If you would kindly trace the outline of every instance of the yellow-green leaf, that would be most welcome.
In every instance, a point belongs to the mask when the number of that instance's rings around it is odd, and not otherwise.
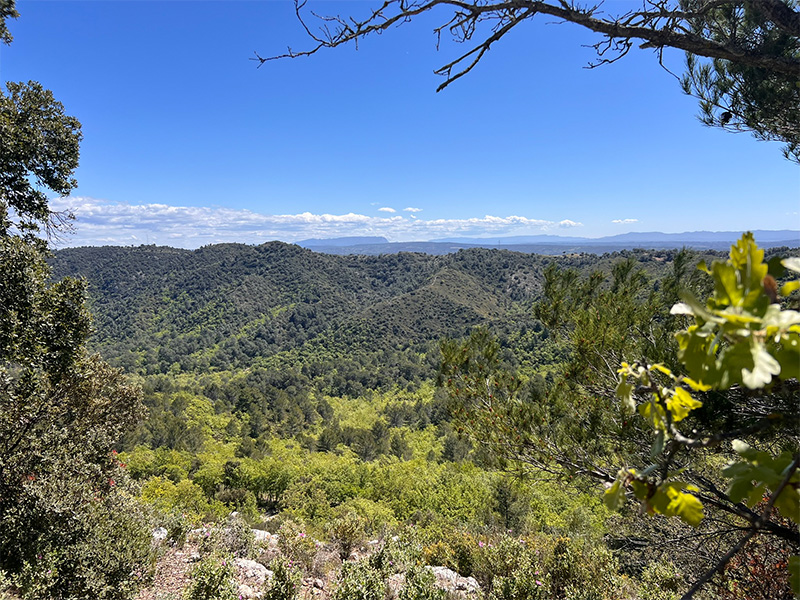
[[[703,384],[702,382],[698,382],[688,377],[682,377],[681,381],[686,384],[695,391],[703,392],[707,391],[711,389],[710,385]]]
[[[635,403],[633,399],[633,392],[634,386],[628,383],[624,376],[616,388],[616,394],[622,401],[623,406],[630,412],[635,411]]]
[[[624,476],[625,472],[621,471],[613,485],[604,493],[604,503],[610,510],[615,511],[622,507],[625,502],[625,493],[621,478]]]
[[[699,499],[692,494],[679,491],[673,487],[668,487],[666,492],[670,499],[667,509],[667,516],[675,515],[688,524],[694,527],[698,527],[704,516],[703,507]]]
[[[702,406],[702,402],[698,401],[685,390],[681,388],[676,388],[672,396],[667,399],[666,403],[668,408],[672,415],[673,422],[678,422],[682,420],[688,415],[690,411]]]
[[[666,367],[660,364],[655,364],[650,367],[651,372],[653,370],[657,370],[662,373],[666,375],[671,376],[672,374],[671,370],[670,370]]]
[[[800,288],[800,280],[794,280],[796,281],[791,281],[784,284],[780,289],[780,294],[783,296],[787,296],[796,290]]]

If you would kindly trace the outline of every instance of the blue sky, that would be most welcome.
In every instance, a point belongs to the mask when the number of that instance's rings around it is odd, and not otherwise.
[[[346,235],[383,235],[394,241],[469,235],[492,236],[548,233],[591,237],[634,231],[730,230],[799,228],[800,168],[782,158],[779,145],[703,127],[695,118],[697,107],[649,51],[636,51],[618,63],[591,70],[582,68],[593,58],[593,34],[545,17],[520,28],[496,44],[474,71],[437,95],[435,70],[465,48],[445,41],[437,52],[433,28],[446,14],[430,15],[354,46],[326,51],[309,58],[271,62],[257,69],[252,52],[270,55],[310,45],[288,1],[36,1],[19,1],[20,19],[10,24],[15,43],[0,49],[0,75],[3,80],[39,80],[83,123],[84,139],[77,188],[70,198],[53,201],[55,206],[76,211],[76,232],[67,245],[156,243],[190,247],[221,241],[260,242]],[[326,14],[362,14],[376,3],[366,1],[310,3],[311,8]],[[668,64],[680,73],[683,57],[677,52],[667,56]]]

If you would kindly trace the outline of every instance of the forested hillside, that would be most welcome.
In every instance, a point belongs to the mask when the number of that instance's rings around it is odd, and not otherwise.
[[[550,598],[673,598],[722,556],[733,534],[710,528],[698,534],[707,543],[702,550],[665,556],[675,539],[695,535],[685,523],[642,522],[632,510],[617,516],[602,505],[594,479],[611,483],[619,460],[642,461],[641,423],[630,430],[623,410],[606,410],[618,381],[611,365],[629,356],[649,356],[677,369],[676,319],[667,313],[683,288],[705,298],[713,289],[696,264],[721,259],[722,253],[665,250],[547,256],[474,248],[443,256],[404,253],[378,256],[343,256],[322,254],[276,241],[259,246],[225,244],[192,251],[150,246],[65,249],[52,259],[54,277],[85,277],[95,330],[90,343],[107,361],[126,370],[143,389],[148,415],[119,445],[126,472],[142,485],[141,495],[178,541],[188,529],[238,511],[251,526],[268,529],[295,542],[281,552],[300,561],[302,573],[322,573],[302,541],[307,534],[340,546],[342,557],[367,539],[396,531],[418,549],[415,561],[475,576],[497,599]],[[789,594],[783,547],[759,547],[759,569],[772,574],[759,599]],[[748,567],[737,563],[727,573],[751,591],[757,580]],[[719,413],[702,410],[697,423],[716,423]],[[501,563],[519,575],[518,583],[503,580]],[[741,597],[720,587],[712,597],[728,600]],[[776,248],[766,257],[796,255],[796,249]],[[548,577],[518,570],[527,560]]]
[[[586,254],[552,257],[495,250],[473,249],[442,257],[407,253],[377,256],[330,256],[276,241],[258,246],[228,244],[205,247],[195,251],[150,246],[65,249],[57,252],[53,265],[55,279],[74,274],[87,278],[95,327],[94,346],[111,363],[139,373],[215,370],[253,366],[300,355],[315,360],[347,357],[380,351],[388,352],[435,343],[444,336],[462,336],[477,324],[493,324],[500,329],[540,295],[543,269],[549,264],[608,272],[614,261],[630,256],[656,280],[668,271],[674,251],[632,251],[599,256]]]

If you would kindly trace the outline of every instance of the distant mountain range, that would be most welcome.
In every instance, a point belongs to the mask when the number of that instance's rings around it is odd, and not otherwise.
[[[353,237],[326,239],[311,239],[298,242],[300,246],[322,253],[343,255],[354,254],[369,255],[392,254],[400,252],[419,252],[434,255],[442,255],[469,248],[496,248],[528,253],[555,255],[567,253],[603,253],[637,248],[654,249],[666,249],[686,247],[703,250],[725,250],[741,236],[741,232],[727,231],[721,232],[697,231],[680,233],[634,232],[598,238],[566,237],[550,235],[517,236],[486,238],[471,238],[467,237],[445,238],[416,242],[390,242],[382,237]],[[766,248],[783,246],[800,247],[800,230],[754,230],[754,236],[760,246]]]
[[[334,246],[338,247],[360,245],[385,244],[390,242],[385,237],[375,236],[370,237],[366,236],[362,237],[343,237],[327,239],[321,239],[315,238],[304,240],[297,242],[299,246],[310,249],[321,246]]]

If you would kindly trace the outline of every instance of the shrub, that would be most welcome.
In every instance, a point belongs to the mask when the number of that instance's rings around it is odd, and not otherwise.
[[[550,592],[549,576],[543,575],[532,565],[526,565],[508,576],[497,576],[492,583],[492,590],[487,600],[531,600],[548,599],[553,597]]]
[[[253,555],[255,548],[255,536],[248,524],[238,514],[232,514],[223,523],[213,527],[205,528],[201,534],[199,549],[202,554],[220,553],[233,555],[235,557],[247,558]]]
[[[300,525],[292,520],[286,519],[282,524],[278,532],[278,545],[284,556],[290,560],[296,565],[306,571],[310,570],[313,564],[315,554],[317,553],[318,547],[314,539],[310,537]]]
[[[227,555],[215,554],[203,558],[193,569],[191,575],[191,582],[184,593],[185,600],[238,600],[238,587],[236,581],[236,571],[233,557]]]
[[[271,562],[270,567],[273,572],[273,577],[269,588],[263,597],[263,600],[294,600],[298,597],[301,580],[301,573],[292,563],[283,558],[278,558]]]
[[[256,498],[252,491],[241,488],[232,488],[225,486],[220,486],[215,495],[215,499],[227,506],[230,510],[232,509],[249,518],[254,519],[259,515],[258,511]]]
[[[490,543],[478,542],[481,551],[477,553],[472,575],[478,580],[482,587],[487,588],[491,587],[495,578],[500,577],[512,578],[525,567],[532,567],[536,556],[530,547],[530,543],[522,539],[504,535]]]
[[[326,532],[335,546],[342,560],[346,560],[349,556],[351,552],[364,539],[364,521],[354,512],[347,512],[336,518],[326,529]]]
[[[65,490],[76,483],[62,482],[61,490],[63,497],[56,497],[56,489],[40,490],[39,505],[23,506],[26,517],[36,523],[23,552],[16,557],[21,564],[13,575],[13,582],[24,599],[90,597],[102,600],[115,600],[133,597],[140,585],[151,576],[154,561],[152,542],[152,524],[148,514],[137,500],[125,491],[112,488],[106,494],[88,499],[82,507],[71,505],[71,501],[77,502],[74,489]],[[10,531],[20,525],[8,518],[4,524]],[[59,502],[65,514],[58,514]]]
[[[640,596],[642,600],[676,600],[679,596],[684,583],[681,575],[672,563],[668,562],[654,561],[648,564],[642,572],[641,581]]]
[[[170,513],[161,519],[161,524],[167,531],[167,539],[179,548],[183,547],[188,533],[192,528],[191,521],[187,518],[186,514],[175,511],[171,511]]]
[[[383,600],[386,592],[386,583],[380,573],[369,565],[365,560],[357,562],[348,562],[343,564],[336,589],[331,596],[331,600]]]
[[[601,546],[592,548],[579,541],[566,538],[558,538],[554,544],[546,569],[550,577],[551,591],[557,597],[563,597],[569,600],[599,600],[612,595],[619,583],[618,562],[609,550]]]
[[[423,567],[414,566],[409,568],[405,575],[405,583],[398,596],[398,600],[446,600],[446,592],[440,589],[435,586],[435,576],[432,571]]]
[[[340,512],[340,516],[349,512],[355,513],[359,517],[361,521],[364,534],[368,536],[377,536],[382,534],[388,529],[397,526],[397,521],[395,515],[391,508],[380,502],[376,502],[365,498],[357,497],[348,500],[337,508]]]
[[[220,532],[219,539],[219,547],[224,551],[232,554],[237,557],[246,558],[252,556],[255,548],[255,536],[249,524],[239,514],[231,514],[225,522]]]
[[[169,480],[161,477],[151,477],[142,487],[141,496],[143,500],[162,513],[168,514],[175,512],[186,515],[187,519],[195,525],[205,521],[215,521],[224,517],[229,511],[224,504],[217,500],[208,500],[202,488],[192,481],[187,479],[183,480],[176,484]]]
[[[421,560],[422,554],[420,546],[412,536],[405,535],[393,537],[381,544],[377,551],[370,555],[367,559],[370,566],[380,572],[385,579],[393,574],[407,570],[416,565]]]
[[[423,557],[426,564],[437,566],[445,566],[454,570],[463,576],[471,576],[477,560],[477,554],[483,542],[466,532],[454,531],[449,535],[423,547]]]

